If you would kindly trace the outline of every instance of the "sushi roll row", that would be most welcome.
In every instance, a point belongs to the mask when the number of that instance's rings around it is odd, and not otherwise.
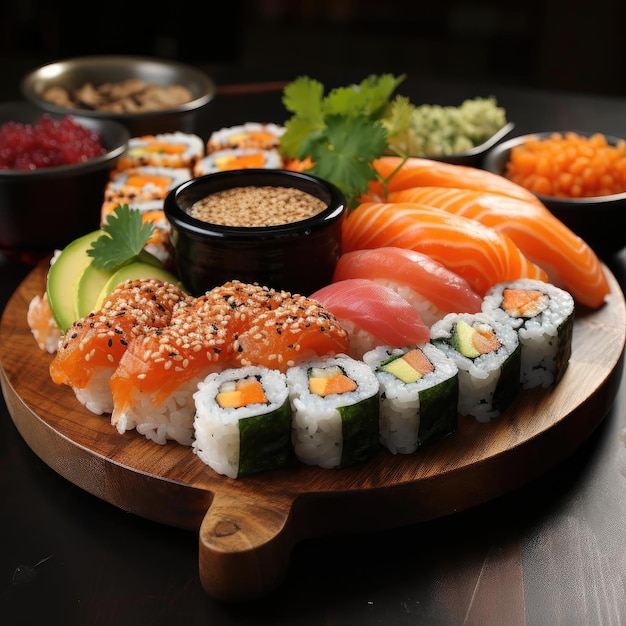
[[[459,371],[459,414],[474,416],[478,421],[486,422],[499,415],[512,404],[521,389],[546,388],[559,382],[567,369],[571,352],[575,307],[572,295],[550,283],[531,279],[521,279],[495,284],[485,295],[480,313],[449,314],[431,326],[431,341],[454,361]]]
[[[379,348],[369,353],[366,362],[343,354],[314,359],[287,369],[285,373],[263,367],[236,368],[212,374],[200,383],[194,397],[196,408],[193,449],[200,459],[220,474],[235,478],[266,470],[284,467],[292,460],[327,469],[345,468],[368,460],[383,446],[392,453],[410,454],[426,443],[450,435],[457,427],[458,376],[455,364],[432,344],[401,349]]]
[[[378,450],[378,383],[371,370],[363,363],[344,355],[322,358],[288,369],[285,373],[261,365],[230,369],[210,375],[200,383],[194,397],[196,408],[193,449],[200,459],[218,473],[234,478],[286,466],[294,457],[306,464],[330,469],[349,466],[369,459]]]
[[[206,142],[195,134],[176,132],[132,137],[129,141],[127,151],[121,158],[106,187],[101,212],[101,224],[105,223],[109,215],[122,203],[140,211],[144,221],[154,225],[153,235],[145,248],[167,265],[171,263],[172,253],[169,239],[170,227],[163,210],[163,201],[170,191],[189,179],[224,170],[255,168],[281,169],[284,165],[279,149],[280,139],[286,128],[275,124],[250,123],[215,130]]]
[[[163,210],[164,199],[170,191],[193,177],[193,169],[196,164],[205,154],[204,142],[199,136],[180,132],[157,134],[130,138],[126,153],[120,159],[105,188],[103,203],[101,209],[101,224],[105,223],[117,206],[125,204],[132,208],[140,211],[144,222],[154,226],[152,235],[145,248],[162,261],[165,265],[169,265],[172,257],[172,252],[169,239],[170,227]]]

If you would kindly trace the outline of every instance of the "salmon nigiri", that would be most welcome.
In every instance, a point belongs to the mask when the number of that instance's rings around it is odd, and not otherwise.
[[[353,278],[332,283],[311,294],[311,298],[317,300],[334,315],[348,331],[350,338],[350,355],[354,358],[361,359],[366,352],[382,345],[397,347],[428,342],[430,338],[430,329],[423,321],[418,311],[405,299],[393,289],[366,278]]]
[[[494,283],[522,278],[531,278],[548,281],[546,272],[527,258],[508,236],[467,217],[455,215],[440,209],[421,204],[404,202],[400,203],[363,203],[350,213],[344,222],[342,230],[343,246],[345,251],[391,246],[407,248],[421,252],[440,262],[464,278],[481,297]]]
[[[391,287],[416,306],[426,324],[430,325],[450,312],[480,312],[483,299],[476,293],[465,279],[442,264],[425,254],[411,249],[390,246],[379,248],[349,251],[341,255],[336,266],[333,278],[333,282],[354,278],[367,278]]]
[[[280,306],[263,312],[251,321],[247,329],[239,334],[236,340],[236,364],[240,366],[255,365],[268,367],[285,372],[287,368],[295,366],[310,358],[335,355],[349,352],[349,338],[347,332],[332,313],[315,300],[301,295],[292,295],[283,291],[284,299]]]
[[[468,217],[509,236],[523,253],[532,261],[545,269],[552,283],[570,292],[575,299],[582,304],[594,308],[601,306],[610,290],[601,262],[591,247],[542,205],[489,192],[456,188],[436,187],[415,187],[389,193],[388,202],[415,202],[437,207],[454,214]]]
[[[100,309],[77,321],[67,330],[50,365],[51,378],[57,384],[64,384],[72,387],[77,399],[91,411],[97,414],[112,412],[112,403],[109,380],[134,337],[141,335],[149,328],[162,328],[168,325],[175,307],[186,300],[187,296],[178,286],[155,279],[137,279],[127,281],[116,288],[104,301]]]
[[[374,160],[372,165],[379,177],[387,182],[385,186],[378,180],[370,183],[369,192],[363,197],[361,201],[386,201],[386,193],[419,186],[435,186],[473,189],[483,191],[488,191],[522,199],[537,204],[542,204],[535,195],[520,185],[504,177],[488,171],[469,166],[453,164],[420,157],[410,157],[403,162],[402,158],[394,156],[384,156]]]

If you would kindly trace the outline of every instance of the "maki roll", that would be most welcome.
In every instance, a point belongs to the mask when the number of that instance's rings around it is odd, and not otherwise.
[[[278,149],[280,145],[280,139],[286,129],[284,126],[271,123],[263,124],[265,123],[250,122],[245,124],[223,128],[212,133],[207,142],[207,152],[209,153],[221,150],[247,148],[251,148],[259,150],[269,150]]]
[[[536,280],[523,279],[496,284],[488,291],[483,301],[482,309],[517,330],[521,346],[521,383],[524,390],[540,386],[546,388],[559,382],[568,367],[570,357],[575,311],[574,298],[570,293],[551,284]]]
[[[411,454],[425,443],[446,436],[456,431],[458,419],[457,405],[459,392],[458,369],[454,362],[433,344],[397,348],[382,346],[366,353],[363,359],[374,371],[380,385],[380,443],[394,454]]]
[[[177,132],[138,136],[130,138],[126,153],[122,156],[118,165],[119,169],[141,166],[183,167],[191,169],[196,162],[205,155],[205,148],[203,139],[196,135],[177,131]]]
[[[197,177],[216,172],[232,170],[257,168],[264,169],[277,169],[283,167],[283,161],[279,151],[275,149],[267,150],[255,148],[237,148],[233,149],[226,149],[213,152],[198,161],[193,168],[193,174]]]
[[[196,408],[193,450],[201,460],[218,473],[233,478],[237,478],[282,467],[294,457],[291,445],[291,412],[285,375],[279,371],[257,366],[232,368],[210,375],[198,384],[198,389],[193,395]]]
[[[473,314],[465,313],[450,313],[431,327],[431,341],[453,360],[459,371],[459,391],[458,412],[462,415],[474,416],[478,422],[487,422],[499,415],[510,406],[520,390],[521,350],[518,336],[515,329],[498,321],[493,317],[481,312]]]
[[[345,355],[313,360],[289,369],[286,375],[292,409],[292,443],[297,458],[304,463],[329,469],[346,467],[367,460],[379,449],[379,383],[370,367],[363,362],[355,360]]]
[[[106,185],[104,193],[104,203],[128,204],[153,200],[164,200],[171,190],[192,178],[192,173],[190,169],[185,167],[173,167],[144,165],[115,171]]]

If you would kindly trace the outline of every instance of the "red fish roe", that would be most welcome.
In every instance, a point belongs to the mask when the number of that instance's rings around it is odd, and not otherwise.
[[[77,123],[71,115],[57,120],[46,114],[43,114],[36,123],[31,124],[12,121],[6,122],[0,126],[0,170],[31,170],[56,166],[80,163],[104,154],[106,150],[103,145],[101,133],[88,128]]]

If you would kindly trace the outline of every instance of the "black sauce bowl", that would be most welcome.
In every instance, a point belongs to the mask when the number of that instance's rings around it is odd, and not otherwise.
[[[331,282],[335,267],[341,252],[341,229],[346,210],[346,198],[340,190],[329,182],[311,175],[285,170],[261,169],[241,169],[205,175],[183,183],[169,193],[164,204],[164,212],[171,226],[171,235],[177,271],[182,281],[194,296],[201,295],[211,288],[232,280],[259,284],[273,288],[306,295]],[[188,212],[194,203],[214,193],[228,189],[246,186],[273,186],[299,189],[321,200],[328,206],[315,216],[283,225],[243,227],[218,225],[194,218]]]

